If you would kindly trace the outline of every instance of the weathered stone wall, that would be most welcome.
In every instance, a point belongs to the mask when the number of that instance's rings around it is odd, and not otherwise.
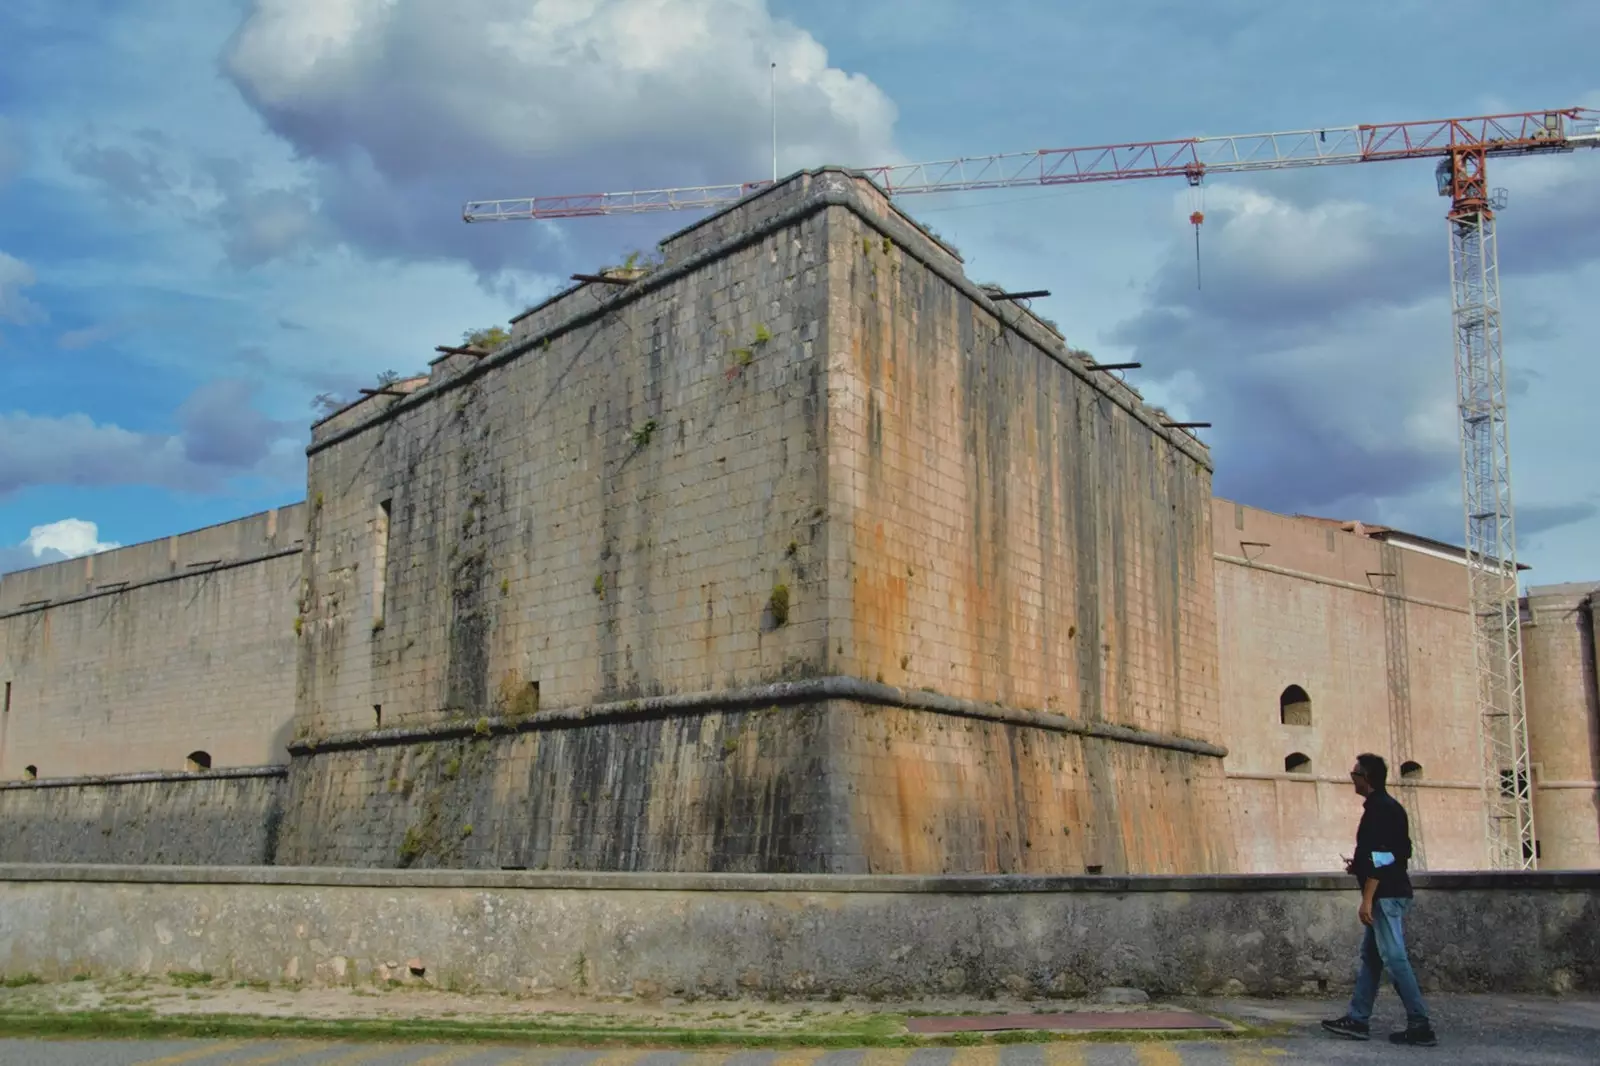
[[[1357,753],[1374,750],[1389,761],[1392,790],[1411,813],[1417,867],[1436,869],[1475,869],[1485,865],[1471,632],[1465,607],[1466,581],[1461,562],[1340,529],[1328,523],[1268,513],[1218,498],[1213,506],[1223,737],[1241,871],[1290,871],[1335,868],[1350,851],[1361,807],[1346,775]],[[1292,685],[1309,697],[1308,720],[1283,713],[1281,698]],[[1284,760],[1299,753],[1311,761],[1290,773]],[[1406,762],[1418,763],[1420,771],[1401,776]]]
[[[1166,827],[1189,793],[1182,771],[1199,755],[1179,740],[834,677],[681,699],[638,701],[520,720],[501,717],[451,731],[352,735],[297,750],[280,864],[672,871],[883,873],[996,871],[1027,872],[1179,868],[1208,843],[1173,845]],[[1139,805],[1118,804],[1126,794],[1146,797]]]
[[[1076,996],[1110,986],[1137,986],[1155,994],[1324,994],[1350,988],[1361,932],[1353,881],[1343,876],[1143,878],[837,878],[730,875],[549,874],[451,871],[213,870],[0,866],[0,976],[31,974],[49,979],[204,970],[222,979],[342,985],[413,981],[407,963],[417,960],[429,985],[526,993],[736,996]],[[1419,874],[1416,902],[1407,922],[1408,947],[1424,991],[1600,992],[1600,874]]]
[[[68,863],[218,865],[256,865],[272,863],[282,805],[283,767],[263,767],[178,775],[158,773],[0,783],[0,863]]]
[[[664,242],[665,267],[626,286],[585,285],[522,316],[508,349],[482,360],[451,356],[405,396],[376,397],[319,425],[312,446],[300,698],[285,861],[710,869],[935,870],[1226,870],[1212,628],[1207,454],[1190,436],[1171,430],[1125,386],[1092,372],[1038,321],[973,287],[952,257],[865,185],[829,171],[800,177]],[[957,727],[926,710],[854,714],[848,701],[783,703],[779,721],[716,713],[741,690],[798,678],[840,684],[851,678],[917,692],[1017,710],[1007,729],[983,733],[970,715]],[[625,722],[596,707],[637,699],[666,699],[655,722]],[[439,744],[415,732],[454,724],[515,739]],[[752,736],[759,760],[729,759],[735,734]],[[1060,739],[1094,723],[1113,727],[1091,743]],[[571,717],[558,734],[544,726],[552,708]]]
[[[821,216],[813,214],[698,262],[658,272],[633,288],[588,284],[529,314],[546,325],[536,336],[519,322],[517,350],[470,365],[439,363],[432,384],[404,399],[383,397],[318,427],[310,455],[306,630],[300,663],[300,730],[309,737],[379,725],[414,725],[543,705],[575,706],[623,696],[694,692],[816,672],[826,628],[825,603],[803,576],[821,555],[826,493],[819,440],[825,425],[821,350],[826,297]],[[771,605],[776,585],[789,586],[785,624],[778,625]]]
[[[1549,869],[1600,869],[1600,692],[1596,685],[1596,653],[1592,611],[1600,586],[1592,583],[1528,588],[1523,633],[1525,691],[1531,760],[1534,765],[1535,830],[1540,846],[1539,866]]]
[[[293,506],[179,536],[4,576],[0,586],[0,670],[7,708],[0,712],[0,779],[24,779],[32,766],[40,778],[186,769],[190,753],[206,752],[215,768],[285,763],[294,699],[301,509]]]

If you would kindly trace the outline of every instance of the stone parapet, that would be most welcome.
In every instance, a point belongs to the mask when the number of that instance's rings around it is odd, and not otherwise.
[[[838,996],[1081,996],[1109,986],[1134,986],[1153,994],[1320,995],[1349,988],[1361,932],[1352,879],[1332,874],[1195,877],[894,877],[119,867],[0,865],[0,976],[32,974],[48,979],[203,970],[228,980],[360,985],[396,976],[436,986],[527,994],[819,998]],[[1600,992],[1600,871],[1563,873],[1422,873],[1407,927],[1408,947],[1425,991]]]

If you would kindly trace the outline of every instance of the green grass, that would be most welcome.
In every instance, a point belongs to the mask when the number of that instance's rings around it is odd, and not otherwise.
[[[829,1025],[823,1017],[814,1018],[817,1027],[801,1032],[764,1032],[733,1029],[678,1028],[636,1024],[598,1025],[572,1024],[573,1018],[534,1022],[487,1019],[479,1021],[361,1019],[339,1020],[230,1015],[159,1015],[147,1010],[22,1013],[0,1011],[0,1036],[65,1037],[112,1039],[188,1037],[466,1043],[599,1047],[630,1046],[652,1048],[827,1048],[975,1046],[1056,1042],[1156,1042],[1177,1040],[1259,1038],[1278,1034],[1271,1028],[1241,1025],[1233,1031],[1104,1031],[1070,1032],[1019,1031],[918,1036],[904,1032],[905,1015],[868,1015]]]

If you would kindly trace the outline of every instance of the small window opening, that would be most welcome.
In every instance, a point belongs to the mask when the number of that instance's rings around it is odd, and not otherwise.
[[[27,780],[36,780],[38,777],[38,769],[36,765],[29,765],[25,767],[24,773]]]
[[[392,501],[387,499],[380,502],[374,525],[374,563],[372,596],[373,632],[383,629],[386,619],[386,576]]]
[[[1312,726],[1312,710],[1311,699],[1306,691],[1298,685],[1291,684],[1280,694],[1280,719],[1283,724],[1297,726]]]
[[[1528,795],[1528,784],[1526,775],[1514,773],[1512,769],[1502,768],[1500,772],[1502,797],[1511,798]]]
[[[11,710],[12,694],[12,682],[8,681],[4,683],[3,712],[8,714]]]
[[[1309,774],[1313,771],[1310,757],[1304,753],[1294,752],[1287,756],[1284,763],[1285,771],[1292,773]]]
[[[188,771],[194,772],[212,769],[212,759],[210,753],[200,750],[190,752],[186,759],[186,767]]]
[[[383,725],[383,712],[381,704],[374,704],[373,709],[375,724],[375,728],[381,729]]]
[[[1413,761],[1406,761],[1401,764],[1400,771],[1400,775],[1402,779],[1418,779],[1422,777],[1423,768],[1420,763]]]

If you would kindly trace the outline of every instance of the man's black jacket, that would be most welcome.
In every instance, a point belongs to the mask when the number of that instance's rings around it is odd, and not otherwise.
[[[1374,898],[1411,898],[1413,893],[1408,873],[1408,866],[1412,851],[1407,813],[1402,805],[1383,789],[1367,795],[1364,804],[1364,811],[1358,827],[1352,872],[1363,887],[1367,879],[1376,877],[1378,885]],[[1373,852],[1393,854],[1394,862],[1381,867],[1374,866]]]

